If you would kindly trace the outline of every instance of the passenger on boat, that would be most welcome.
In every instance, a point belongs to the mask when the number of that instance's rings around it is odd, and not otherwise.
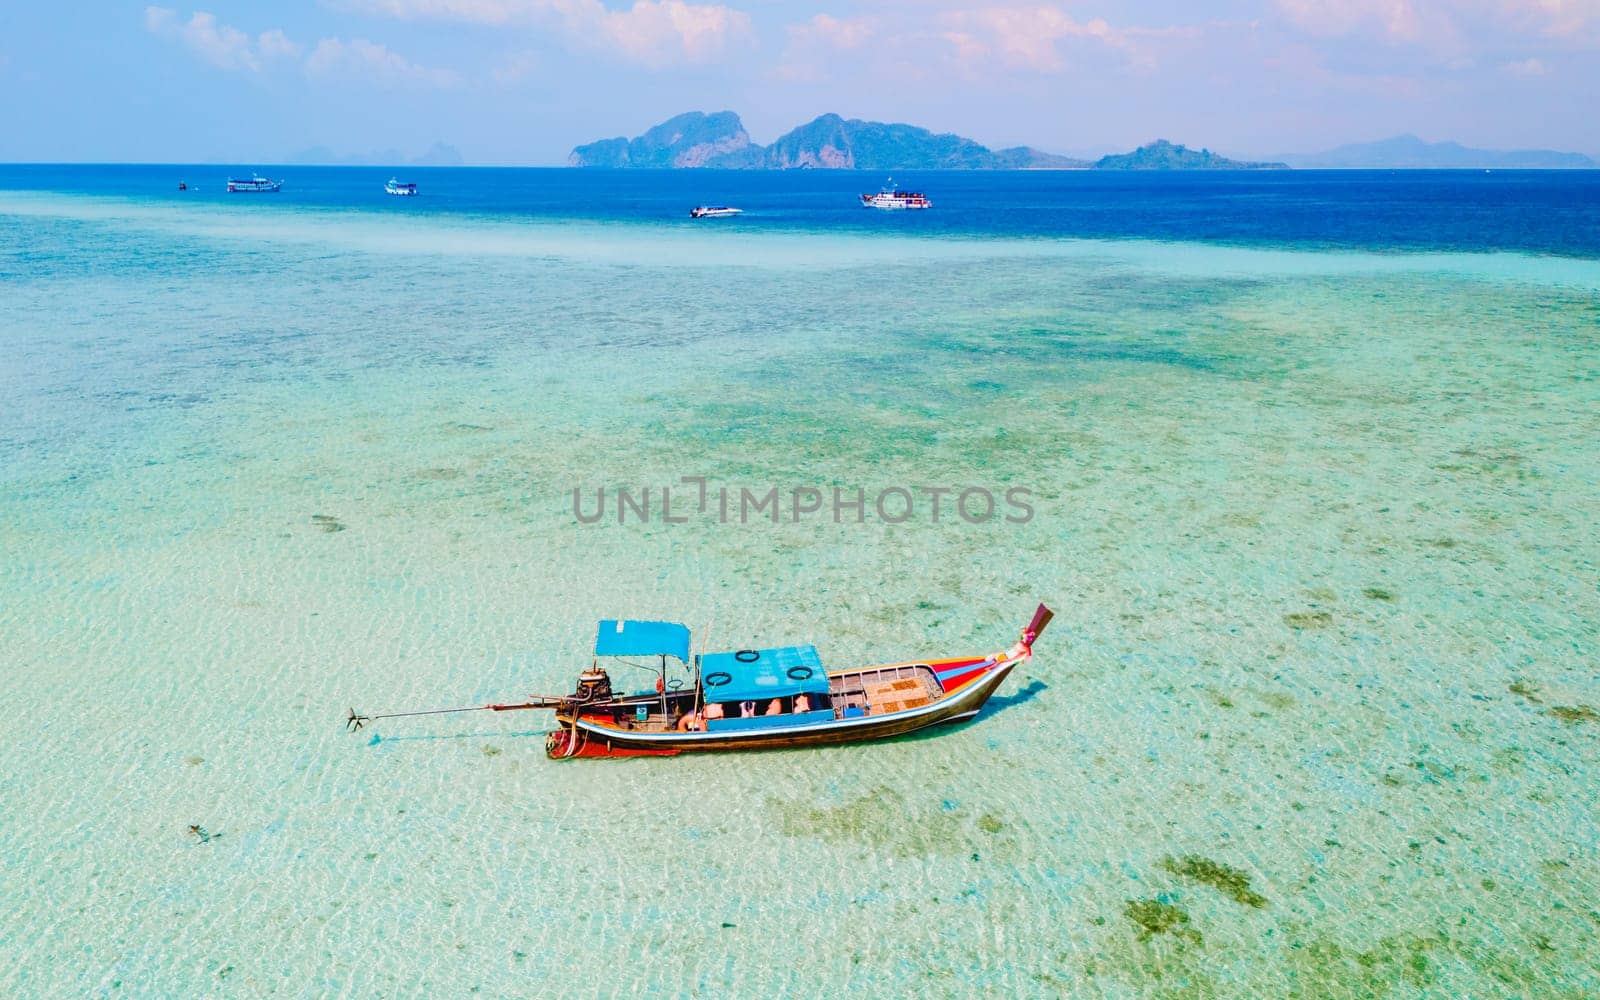
[[[756,716],[756,706],[754,701],[742,701],[740,704],[740,718],[752,718]]]
[[[783,714],[782,698],[773,698],[768,704],[763,714],[769,716]]]
[[[811,711],[811,707],[809,697],[804,693],[800,693],[795,696],[793,710],[797,714]]]
[[[725,718],[725,711],[722,703],[706,703],[704,711],[704,716],[706,720],[719,719]]]

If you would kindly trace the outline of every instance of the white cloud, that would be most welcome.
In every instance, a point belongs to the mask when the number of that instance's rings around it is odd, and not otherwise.
[[[306,72],[318,76],[339,75],[352,76],[383,85],[407,84],[446,88],[457,85],[460,81],[454,72],[421,66],[392,51],[382,44],[360,38],[347,41],[329,36],[320,40],[305,61]]]
[[[749,34],[750,28],[748,14],[724,6],[687,4],[679,0],[639,0],[628,11],[612,11],[595,0],[580,0],[564,5],[573,9],[566,15],[573,30],[583,33],[591,23],[598,24],[603,36],[633,60],[650,64],[671,61],[677,54],[692,62],[705,61],[721,53],[732,36]]]
[[[1056,6],[1043,5],[1032,7],[993,7],[949,11],[938,18],[943,37],[953,48],[956,61],[966,69],[975,71],[991,64],[1040,72],[1057,72],[1067,67],[1067,59],[1061,44],[1073,40],[1083,40],[1131,53],[1134,46],[1129,32],[1117,29],[1100,17],[1080,22]]]
[[[1333,36],[1361,33],[1372,33],[1395,40],[1414,41],[1423,36],[1425,15],[1412,0],[1339,0],[1333,3],[1326,0],[1276,0],[1276,5],[1294,24],[1314,34]]]
[[[1600,0],[1486,0],[1487,4],[1504,19],[1530,26],[1546,35],[1565,37],[1583,34],[1600,23]]]
[[[806,23],[789,26],[787,30],[792,42],[807,43],[818,43],[836,49],[854,49],[864,43],[874,32],[874,25],[869,19],[862,17],[840,19],[821,12]]]
[[[181,22],[175,10],[150,5],[145,10],[145,26],[151,33],[178,40],[203,60],[221,69],[257,72],[273,60],[298,56],[299,49],[278,29],[269,30],[254,38],[233,26],[219,23],[213,14],[203,11],[195,12],[187,22]]]
[[[719,56],[731,42],[751,34],[751,20],[745,12],[719,4],[688,3],[683,0],[637,0],[629,9],[611,9],[599,0],[346,0],[347,6],[398,18],[432,18],[498,26],[515,23],[558,24],[568,36],[587,46],[613,52],[627,60],[655,66],[681,61],[704,62]]]
[[[174,22],[176,12],[172,9],[155,6],[147,6],[144,13],[146,29],[152,33],[161,33]]]
[[[772,75],[780,79],[811,82],[828,79],[842,67],[851,70],[867,67],[880,78],[902,82],[956,73],[971,78],[987,77],[1003,71],[1050,74],[1064,73],[1089,52],[1113,52],[1126,67],[1142,71],[1154,69],[1158,55],[1175,43],[1191,42],[1202,35],[1205,26],[1119,27],[1100,17],[1080,21],[1059,4],[1044,3],[1024,6],[963,6],[958,3],[942,5],[912,18],[872,14],[846,19],[822,13],[787,27],[788,44]]]
[[[153,6],[145,8],[145,28],[158,36],[176,39],[209,64],[228,70],[259,72],[275,62],[300,63],[308,74],[318,76],[343,75],[360,77],[382,85],[408,84],[447,88],[461,82],[454,72],[419,66],[381,44],[364,39],[345,40],[331,37],[322,39],[301,62],[302,47],[279,29],[268,29],[253,38],[241,30],[218,22],[210,12],[196,12],[185,23],[173,9]]]
[[[1546,68],[1541,60],[1537,58],[1530,58],[1524,60],[1507,63],[1501,67],[1504,72],[1514,76],[1531,77],[1543,76],[1546,72]]]
[[[1375,38],[1393,44],[1408,44],[1450,53],[1498,45],[1506,32],[1530,33],[1578,43],[1596,40],[1596,28],[1600,28],[1600,0],[1336,0],[1273,0],[1288,22],[1311,34],[1329,37],[1354,36]]]
[[[271,59],[275,58],[292,59],[298,57],[301,51],[301,47],[286,36],[281,30],[272,29],[262,33],[258,38],[257,45],[258,49],[264,58]]]
[[[550,5],[531,0],[348,0],[343,6],[402,19],[421,18],[433,18],[494,25],[525,19],[533,12]]]
[[[492,72],[493,80],[502,85],[509,85],[520,81],[537,70],[540,62],[533,53],[523,52],[511,56]]]
[[[878,24],[868,17],[838,18],[824,13],[815,15],[808,21],[786,26],[788,39],[785,49],[772,74],[776,78],[798,82],[813,82],[827,78],[830,69],[829,62],[841,53],[856,50],[878,33]]]

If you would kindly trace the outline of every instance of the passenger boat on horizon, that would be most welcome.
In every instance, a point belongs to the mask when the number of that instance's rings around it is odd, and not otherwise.
[[[275,193],[281,190],[282,180],[271,180],[257,174],[247,179],[228,178],[226,190],[230,193]]]
[[[574,693],[564,696],[531,696],[527,702],[373,715],[348,714],[346,725],[352,732],[377,719],[464,712],[554,709],[557,726],[547,735],[546,750],[550,758],[668,756],[686,752],[781,749],[884,740],[975,717],[1015,666],[1032,658],[1032,646],[1054,615],[1041,603],[1017,642],[1005,650],[984,655],[915,660],[826,672],[813,645],[690,654],[690,629],[674,622],[607,620],[599,622],[592,666],[580,675]],[[615,693],[601,656],[657,674],[654,690],[630,694]],[[669,677],[668,660],[678,660],[687,677]],[[630,664],[625,657],[658,658],[658,665]]]
[[[723,218],[737,216],[742,214],[742,209],[726,206],[699,206],[692,209],[690,215],[693,219],[710,218]]]
[[[883,189],[875,194],[860,194],[860,200],[865,207],[887,210],[913,210],[928,209],[932,207],[932,202],[921,193],[900,190],[894,187],[894,179],[890,178]]]
[[[403,183],[392,177],[385,186],[385,193],[392,196],[412,197],[418,195],[417,186],[414,182]]]

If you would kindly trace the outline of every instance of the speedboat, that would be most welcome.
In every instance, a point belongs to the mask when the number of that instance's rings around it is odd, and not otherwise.
[[[875,194],[860,194],[860,201],[866,207],[889,210],[929,209],[933,204],[923,193],[899,190],[895,186],[891,177],[884,188]]]
[[[878,741],[973,718],[1014,668],[1032,658],[1032,647],[1054,614],[1041,603],[1016,644],[998,652],[826,670],[814,645],[755,648],[692,655],[690,629],[676,622],[609,620],[599,622],[592,665],[580,674],[574,692],[564,696],[532,696],[525,702],[361,716],[352,709],[345,723],[352,732],[379,719],[476,711],[554,710],[556,727],[547,734],[546,751],[550,758],[668,756],[689,752],[780,749]],[[618,694],[601,659],[654,673],[654,690]]]
[[[271,180],[257,174],[247,179],[228,178],[226,190],[230,193],[274,193],[280,191],[282,186],[282,180]]]
[[[691,217],[696,219],[705,218],[722,218],[736,216],[742,214],[742,210],[738,208],[725,206],[700,206],[691,210]]]
[[[385,187],[386,194],[393,196],[416,196],[418,192],[416,183],[403,183],[392,177],[387,183]]]

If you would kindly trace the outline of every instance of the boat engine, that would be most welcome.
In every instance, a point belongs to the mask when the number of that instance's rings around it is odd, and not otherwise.
[[[613,696],[610,678],[604,669],[596,666],[581,673],[574,699],[581,703],[585,703],[611,700]]]

